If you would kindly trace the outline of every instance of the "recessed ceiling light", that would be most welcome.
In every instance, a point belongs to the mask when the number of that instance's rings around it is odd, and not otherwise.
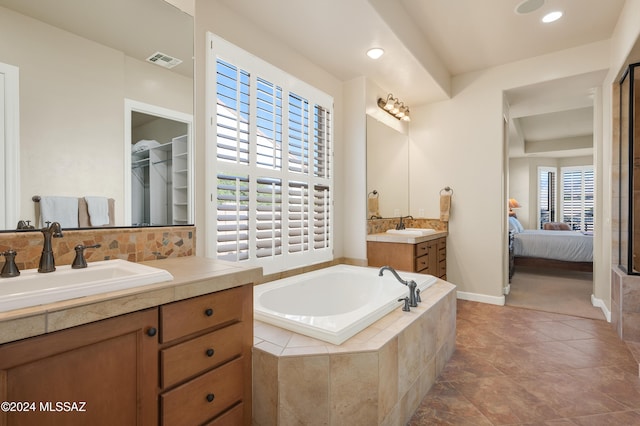
[[[542,18],[542,22],[546,23],[550,23],[555,21],[559,19],[564,15],[561,11],[555,11],[547,14]]]
[[[372,48],[368,50],[366,54],[371,58],[373,59],[377,59],[381,57],[384,53],[384,50],[381,48]]]
[[[532,12],[540,8],[544,4],[544,0],[524,0],[516,6],[515,11],[518,14],[527,14]]]

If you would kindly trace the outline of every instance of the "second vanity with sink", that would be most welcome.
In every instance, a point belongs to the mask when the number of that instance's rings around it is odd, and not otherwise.
[[[13,410],[0,412],[0,424],[12,425],[51,424],[79,425],[94,424],[168,425],[181,424],[251,424],[251,348],[253,344],[252,284],[262,278],[261,268],[242,268],[232,264],[194,256],[188,256],[133,264],[122,261],[91,262],[86,270],[73,270],[58,266],[56,272],[31,277],[34,282],[46,276],[52,283],[50,288],[64,287],[59,280],[85,279],[95,284],[98,291],[64,296],[31,304],[25,302],[0,309],[0,400],[14,402]],[[129,286],[100,288],[98,283],[127,281],[127,273],[153,274],[159,272],[163,277]],[[0,285],[30,281],[30,271],[22,271],[22,276],[0,280]],[[132,273],[126,268],[140,268]]]
[[[371,234],[367,236],[367,257],[369,266],[381,267],[387,265],[402,271],[424,273],[446,280],[446,231],[439,231],[431,229],[408,228],[403,230],[390,230],[383,233]]]

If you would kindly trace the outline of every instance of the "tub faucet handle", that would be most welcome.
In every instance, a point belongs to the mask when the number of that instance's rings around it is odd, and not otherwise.
[[[419,303],[423,301],[421,301],[420,292],[421,292],[419,288],[416,288],[416,302]]]
[[[398,302],[404,302],[404,304],[402,310],[406,312],[409,312],[410,310],[409,301],[409,297],[406,297],[398,299]]]

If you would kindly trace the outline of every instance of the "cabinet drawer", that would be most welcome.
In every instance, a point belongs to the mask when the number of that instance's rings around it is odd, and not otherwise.
[[[243,396],[243,358],[239,358],[208,372],[176,388],[161,395],[161,406],[162,424],[170,426],[176,425],[201,424],[213,418],[241,400]]]
[[[420,257],[428,254],[429,253],[429,249],[431,242],[429,241],[424,241],[426,242],[419,243],[415,245],[415,258]]]
[[[446,260],[443,260],[439,262],[438,271],[438,275],[441,276],[446,274]]]
[[[415,270],[416,272],[420,272],[426,269],[428,269],[429,265],[429,255],[426,255],[416,258],[415,265]]]
[[[236,426],[240,425],[245,424],[244,419],[244,407],[242,402],[225,413],[210,422],[206,423],[205,426]]]
[[[241,322],[184,342],[161,351],[161,387],[166,388],[231,359],[242,354],[242,337],[243,327]]]
[[[211,327],[229,322],[242,320],[243,314],[243,287],[238,287],[231,289],[205,295],[161,306],[161,342],[167,342]]]

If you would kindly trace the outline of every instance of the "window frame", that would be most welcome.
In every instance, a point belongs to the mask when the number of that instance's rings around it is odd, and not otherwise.
[[[575,228],[572,221],[571,223],[567,222],[574,230],[589,231],[593,231],[595,218],[593,216],[595,208],[595,170],[593,165],[585,165],[581,166],[568,166],[560,168],[560,186],[561,184],[559,211],[563,222],[566,222],[565,217],[565,173],[571,173],[580,172],[580,216],[579,229]],[[589,230],[589,225],[586,220],[588,207],[587,195],[585,181],[585,173],[591,173],[591,179],[592,197],[591,202],[592,217]]]
[[[553,173],[553,194],[552,201],[553,207],[555,211],[550,215],[550,221],[555,221],[557,217],[559,209],[558,208],[558,168],[550,166],[538,166],[537,173],[537,229],[543,229],[542,217],[541,212],[541,173],[545,172],[548,173]]]
[[[205,256],[217,259],[217,177],[220,172],[238,176],[249,175],[248,242],[248,259],[237,261],[248,266],[262,266],[265,273],[273,273],[333,259],[333,233],[335,213],[333,209],[333,180],[335,175],[333,161],[334,140],[333,135],[334,122],[332,97],[211,33],[207,33],[207,40],[206,113],[208,117],[205,130],[206,146],[206,190],[209,195],[206,209],[206,229]],[[217,63],[219,59],[249,73],[249,164],[217,161]],[[258,144],[257,93],[259,79],[271,83],[281,89],[282,113],[281,137],[282,141],[280,168],[263,167],[258,162],[257,148]],[[281,254],[262,257],[258,256],[257,237],[257,214],[258,181],[262,180],[280,180],[281,195],[280,228]],[[289,95],[301,97],[308,102],[310,131],[306,142],[311,153],[308,166],[309,173],[298,173],[289,171]],[[303,181],[308,186],[307,208],[308,206],[309,249],[301,252],[288,252],[289,224],[289,199],[288,190],[290,183]],[[324,157],[325,176],[315,176],[313,159],[315,137],[314,128],[317,105],[329,119],[328,129],[324,136],[328,149]],[[322,235],[324,247],[314,248],[314,210],[316,206],[315,189],[319,186],[328,190],[328,202],[324,200],[324,224],[328,232]]]

